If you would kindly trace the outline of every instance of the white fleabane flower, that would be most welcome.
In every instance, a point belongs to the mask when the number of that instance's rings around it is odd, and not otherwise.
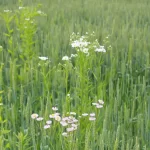
[[[81,51],[84,53],[88,54],[89,52],[88,53],[88,48],[83,48]]]
[[[95,52],[106,52],[106,49],[105,51],[104,46],[100,46],[100,47],[95,49]]]
[[[39,57],[40,60],[47,60],[49,58],[47,57]]]
[[[90,117],[94,117],[95,115],[95,113],[91,113],[90,116]]]
[[[96,106],[97,105],[99,104],[97,103],[92,103],[92,105]]]
[[[53,123],[52,122],[51,120],[47,120],[49,121],[45,121],[47,122],[45,123],[49,125]]]
[[[66,61],[70,59],[68,56],[63,56],[62,60],[66,60]]]
[[[94,117],[90,117],[89,120],[91,121],[95,121],[97,119]]]
[[[32,119],[36,119],[38,116],[39,115],[35,113],[31,115],[31,117]]]
[[[50,114],[49,116],[50,118],[54,118],[60,115],[59,113],[53,113],[55,114]]]
[[[84,38],[80,38],[79,40],[76,40],[71,43],[71,45],[73,48],[77,48],[75,47],[80,48],[87,47],[90,43],[91,42],[84,41]]]
[[[88,113],[83,113],[82,116],[88,116]]]
[[[65,129],[68,131],[66,132],[70,132],[74,131],[74,127],[72,127]]]
[[[76,115],[76,113],[74,112],[70,112],[70,115]]]
[[[104,102],[103,100],[102,100],[98,100],[99,104],[102,104],[103,106]]]
[[[79,55],[75,54],[71,54],[71,59],[73,57],[77,57]]]
[[[68,123],[64,121],[60,121],[60,124],[63,126],[67,126],[68,124]]]
[[[52,109],[53,111],[57,111],[59,109],[56,107],[52,107]]]
[[[73,41],[71,44],[71,45],[73,48],[78,47],[80,47],[80,43],[77,41]]]
[[[48,124],[44,126],[44,129],[46,129],[50,128],[50,125]]]
[[[96,108],[102,108],[104,106],[102,105],[96,105]]]
[[[59,122],[60,120],[61,122],[61,117],[59,116],[55,116],[55,120]]]
[[[36,118],[37,121],[42,121],[44,119],[41,117]]]

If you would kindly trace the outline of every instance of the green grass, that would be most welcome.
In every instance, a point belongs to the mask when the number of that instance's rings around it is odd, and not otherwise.
[[[7,26],[14,31],[9,31],[3,17],[0,17],[0,44],[3,48],[0,51],[0,103],[4,103],[0,107],[0,150],[18,150],[78,150],[150,150],[150,144],[150,61],[149,63],[150,41],[149,27],[150,21],[149,0],[65,0],[58,0],[54,1],[46,0],[26,0],[23,5],[30,7],[22,13],[13,13],[18,9],[19,5],[16,0],[0,0],[0,11],[3,15],[5,9],[13,10],[12,14],[17,14]],[[107,52],[102,54],[97,54],[93,53],[87,57],[81,53],[79,56],[72,61],[62,61],[62,57],[77,53],[77,51],[70,46],[70,35],[74,32],[84,36],[86,32],[91,33],[95,32],[93,39],[98,39],[98,42],[106,47]],[[72,133],[69,137],[63,137],[62,133],[64,130],[57,121],[54,121],[50,129],[43,129],[46,120],[50,120],[49,115],[53,113],[52,106],[57,106],[61,114],[65,115],[68,111],[77,113],[76,117],[79,121],[77,130]],[[96,112],[96,121],[90,122],[88,118],[78,117],[83,113],[91,113]],[[91,104],[99,99],[103,99],[105,103],[103,108],[97,109]],[[30,16],[35,22],[35,26],[31,25],[27,23],[27,29],[23,29],[24,19]],[[41,122],[31,119],[32,113],[37,113],[45,119]],[[38,16],[35,9],[39,3],[43,6],[37,9],[44,12],[47,16]],[[47,56],[50,61],[43,61],[39,60],[38,56]],[[16,22],[17,18],[21,20],[17,26]],[[106,37],[110,35],[108,41]],[[111,45],[112,49],[107,48]],[[66,96],[70,93],[70,97]],[[4,33],[9,35],[8,37]]]

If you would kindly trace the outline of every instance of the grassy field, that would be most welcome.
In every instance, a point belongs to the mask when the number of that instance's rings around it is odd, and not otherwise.
[[[15,0],[0,0],[0,150],[150,150],[150,46],[150,4],[149,0],[53,0],[27,0],[20,4]],[[76,40],[80,40],[81,44],[88,44],[84,50],[80,47],[73,46]],[[94,48],[99,47],[98,43],[105,48],[106,52],[96,52]],[[73,54],[78,54],[75,58]],[[101,46],[100,50],[104,49]]]

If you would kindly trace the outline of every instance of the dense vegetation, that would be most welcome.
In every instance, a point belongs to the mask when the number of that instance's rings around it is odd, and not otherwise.
[[[150,25],[150,10],[149,0],[48,0],[27,0],[23,2],[15,0],[1,0],[0,3],[0,150],[87,150],[150,150],[150,44]],[[80,42],[80,46],[73,45],[75,41]],[[83,44],[85,46],[84,50],[79,47]],[[99,45],[100,49],[95,50]],[[99,50],[107,50],[102,52]]]

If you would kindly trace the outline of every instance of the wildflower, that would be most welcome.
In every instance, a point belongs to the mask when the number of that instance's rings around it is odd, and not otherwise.
[[[102,104],[103,106],[104,102],[103,100],[102,100],[98,100],[99,104]]]
[[[45,123],[49,125],[53,123],[52,122],[51,120],[47,120],[49,121],[45,121],[47,122]]]
[[[76,115],[76,113],[74,112],[70,112],[70,115]]]
[[[78,47],[80,47],[80,43],[78,41],[74,41],[71,45],[73,48]]]
[[[62,121],[68,121],[70,119],[68,117],[64,117],[63,119],[62,117]]]
[[[73,123],[79,122],[78,121],[78,120],[74,118],[72,121],[73,121]]]
[[[99,104],[97,103],[92,103],[92,105],[96,106],[97,105]]]
[[[58,121],[62,120],[61,119],[61,117],[59,116],[55,116],[55,120]]]
[[[63,131],[62,136],[67,137],[68,136],[67,132],[64,132]]]
[[[59,123],[63,126],[67,126],[69,124],[67,122],[63,121],[62,121]]]
[[[62,60],[66,60],[66,61],[70,59],[68,56],[63,56]]]
[[[39,115],[35,113],[31,115],[31,117],[32,119],[36,119],[38,116]]]
[[[50,128],[50,125],[46,125],[45,124],[44,129],[46,129]]]
[[[82,116],[88,116],[88,113],[83,113]]]
[[[41,117],[36,118],[37,121],[42,121],[44,119]]]
[[[49,117],[52,118],[56,118],[54,117],[61,115],[58,113],[53,113],[55,114],[50,114]]]
[[[68,131],[66,132],[70,132],[74,131],[74,127],[72,127],[65,129]]]
[[[95,115],[95,113],[91,113],[90,116],[90,117],[94,117]]]
[[[40,60],[47,60],[49,58],[47,57],[39,57]]]
[[[76,124],[71,124],[72,127],[77,128],[78,125]]]
[[[96,105],[96,108],[102,108],[104,106],[102,105]]]
[[[71,54],[71,59],[73,57],[77,57],[79,55],[75,54]]]
[[[96,118],[94,117],[89,117],[89,120],[92,121],[96,120]]]
[[[52,109],[53,111],[57,111],[59,109],[56,107],[52,107]]]
[[[105,51],[104,46],[100,46],[99,48],[96,48],[95,52],[106,52],[106,49]]]
[[[81,50],[83,53],[87,53],[88,55],[89,51],[88,53],[88,48],[84,48]]]

